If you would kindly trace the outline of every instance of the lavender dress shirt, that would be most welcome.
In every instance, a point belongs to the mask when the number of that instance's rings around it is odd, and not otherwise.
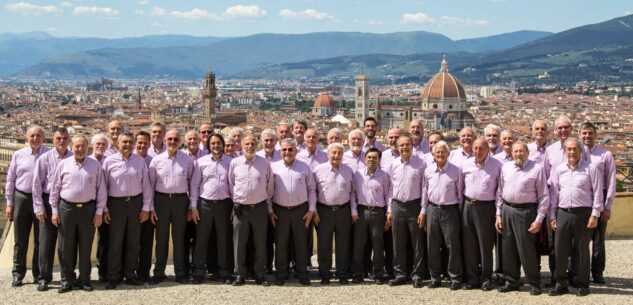
[[[274,193],[272,199],[273,203],[286,207],[293,207],[308,201],[310,211],[316,211],[316,204],[317,200],[316,191],[316,183],[310,167],[305,163],[300,160],[295,159],[293,163],[288,165],[282,160],[275,162],[271,164],[272,173],[274,178]]]

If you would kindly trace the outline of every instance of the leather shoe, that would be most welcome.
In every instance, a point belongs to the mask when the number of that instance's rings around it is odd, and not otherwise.
[[[353,277],[352,282],[352,283],[357,284],[363,283],[364,281],[365,280],[361,277]]]
[[[98,281],[103,283],[107,283],[108,281],[107,277],[103,276],[99,276]]]
[[[117,283],[114,281],[108,281],[106,285],[105,284],[105,289],[108,290],[112,290],[116,289]]]
[[[493,284],[490,282],[484,282],[481,287],[483,291],[491,291],[493,288]]]
[[[71,284],[67,282],[63,282],[65,283],[62,283],[60,288],[58,289],[58,293],[64,293],[72,291],[73,288]]]
[[[576,296],[581,297],[586,296],[590,294],[590,292],[589,288],[585,287],[582,287],[578,288]]]
[[[432,289],[433,288],[437,288],[441,286],[441,281],[436,279],[432,279],[427,286],[427,287]]]
[[[464,285],[463,289],[466,290],[472,290],[480,288],[481,286],[479,285],[467,283],[468,284]]]
[[[398,286],[403,285],[407,283],[407,279],[403,277],[396,277],[396,278],[392,280],[389,282],[389,286]]]
[[[37,290],[41,292],[46,291],[49,289],[48,284],[45,280],[40,280],[38,284]]]
[[[330,283],[330,279],[328,278],[322,278],[320,283],[322,284],[320,285],[329,285]]]
[[[282,278],[276,278],[274,284],[274,285],[279,286],[283,286],[285,284],[285,280]]]
[[[342,285],[346,285],[349,284],[349,281],[347,277],[340,277],[339,279],[339,283]]]
[[[150,285],[156,285],[163,282],[166,278],[166,276],[164,275],[154,275],[152,278],[151,282],[150,280]]]
[[[421,288],[423,285],[423,283],[421,279],[417,279],[417,278],[413,280],[412,286],[415,288]]]
[[[21,279],[20,280],[18,276],[14,276],[12,282],[12,287],[19,287],[23,285],[23,283]]]
[[[94,289],[90,283],[87,283],[78,285],[78,286],[79,289],[84,291],[89,292],[93,291]]]
[[[569,293],[569,291],[567,287],[563,287],[562,285],[557,285],[547,294],[550,296],[558,296]]]
[[[532,286],[530,290],[530,295],[537,296],[542,294],[542,289],[538,286]]]
[[[593,283],[598,284],[605,284],[606,282],[602,274],[594,274],[592,275]]]
[[[299,281],[301,285],[306,286],[310,286],[311,284],[310,280],[308,279],[310,278],[300,278]]]
[[[376,277],[375,280],[375,284],[380,285],[386,284],[384,283],[386,282],[384,277]]]
[[[498,289],[499,292],[504,293],[514,291],[519,291],[519,286],[514,286],[508,283],[505,284],[505,285],[499,288]]]
[[[259,285],[266,287],[270,286],[270,283],[264,278],[259,278],[255,279],[256,284]]]
[[[555,278],[550,278],[550,281],[544,284],[544,286],[548,288],[552,288],[555,287],[556,283],[556,282]]]
[[[232,285],[235,286],[241,286],[245,284],[245,278],[242,276],[237,276],[233,282]]]
[[[126,278],[125,283],[126,285],[135,286],[139,286],[143,285],[143,282],[139,279],[135,277],[129,277],[131,278]]]
[[[196,275],[197,276],[193,276],[193,280],[192,283],[195,284],[203,284],[204,282],[204,276],[200,276]]]
[[[184,276],[178,276],[175,278],[175,282],[181,284],[188,284],[189,282],[189,281],[188,277]]]
[[[231,276],[226,276],[228,277],[224,277],[222,281],[223,281],[223,283],[227,285],[231,285],[233,282],[233,280]]]
[[[461,284],[457,282],[452,282],[450,286],[450,290],[454,290],[453,291],[461,289]]]

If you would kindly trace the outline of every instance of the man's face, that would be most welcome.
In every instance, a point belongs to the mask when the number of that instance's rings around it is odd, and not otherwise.
[[[561,120],[555,124],[555,127],[557,135],[561,141],[562,142],[563,142],[570,136],[572,129],[571,123],[569,121],[565,120]]]
[[[288,125],[279,125],[277,128],[277,136],[279,140],[280,141],[286,138],[288,138],[292,137],[290,130],[290,126]]]
[[[581,147],[579,147],[575,141],[565,142],[565,154],[567,158],[570,165],[574,165],[575,166],[579,162],[581,155]]]
[[[302,124],[296,123],[294,123],[293,126],[293,134],[296,140],[297,139],[303,139],[303,136],[305,132],[305,128]]]
[[[30,147],[35,150],[40,148],[43,143],[44,139],[42,135],[43,134],[42,129],[38,128],[31,128],[27,134],[27,140]]]
[[[123,155],[127,155],[131,154],[134,148],[134,138],[130,136],[123,136],[118,138],[118,146],[119,150]]]
[[[473,152],[477,162],[479,163],[483,163],[487,157],[489,153],[489,148],[487,144],[486,146],[486,141],[479,139],[474,141],[473,146]]]
[[[398,150],[400,154],[403,159],[407,159],[411,156],[412,148],[413,144],[410,138],[406,137],[400,137],[397,142]]]
[[[472,147],[472,144],[474,140],[474,133],[472,129],[470,128],[464,128],[460,133],[460,145],[464,148],[468,148]]]
[[[432,147],[438,142],[442,140],[442,137],[440,135],[436,134],[433,134],[429,136],[429,150],[432,150]]]
[[[261,140],[263,148],[265,152],[270,154],[270,153],[274,152],[276,143],[277,142],[275,138],[271,135],[265,135],[267,136],[263,136]]]
[[[147,136],[139,135],[136,140],[136,151],[138,155],[143,157],[147,156],[150,144],[150,140]]]
[[[342,142],[342,138],[340,134],[332,132],[330,133],[328,133],[327,141],[328,145],[334,143],[340,143]]]
[[[72,151],[76,159],[82,160],[86,156],[88,144],[86,140],[81,138],[75,138],[72,142]]]
[[[388,137],[389,145],[392,149],[397,150],[397,141],[401,134],[399,131],[395,130],[390,130],[388,133]]]
[[[99,139],[93,143],[93,153],[98,156],[103,156],[105,152],[108,148],[108,144],[105,139],[101,138]]]
[[[152,126],[150,130],[151,139],[152,143],[156,146],[162,146],[163,141],[165,137],[163,130],[160,126]]]
[[[582,140],[583,144],[588,146],[589,147],[593,147],[595,144],[595,140],[596,142],[597,135],[596,131],[592,128],[582,128],[580,132],[580,139]]]
[[[541,121],[536,121],[533,125],[532,135],[535,140],[547,140],[547,128],[546,123]]]
[[[283,159],[286,164],[290,164],[294,162],[296,155],[296,151],[295,147],[291,144],[287,143],[283,143],[281,146],[281,151],[282,157]]]
[[[350,137],[350,143],[351,147],[350,148],[355,154],[359,154],[362,149],[364,144],[364,140],[362,136],[359,132],[353,132]]]
[[[252,158],[256,152],[257,144],[255,137],[251,136],[248,136],[244,138],[242,142],[242,146],[244,153],[247,157],[248,158]]]
[[[512,156],[515,161],[520,160],[521,164],[524,163],[528,156],[528,152],[522,144],[518,143],[517,144],[513,144],[512,149]]]
[[[199,131],[199,136],[203,143],[206,143],[208,139],[208,138],[213,132],[214,131],[212,125],[208,124],[204,124],[200,126]]]
[[[227,139],[224,148],[224,153],[229,156],[233,156],[235,154],[236,150],[235,143],[233,139]]]
[[[219,155],[223,153],[224,151],[224,147],[219,137],[215,136],[211,138],[210,143],[210,150],[213,155]]]
[[[363,130],[366,135],[369,139],[373,139],[375,136],[377,129],[378,129],[377,126],[376,122],[372,121],[373,120],[369,120],[364,123],[364,127]]]
[[[165,136],[165,143],[167,144],[167,148],[171,151],[174,152],[179,149],[178,148],[180,144],[180,139],[179,134],[175,131],[168,131]]]
[[[188,148],[189,150],[194,151],[199,149],[200,139],[198,135],[198,134],[191,132],[193,133],[187,133],[185,140]]]
[[[435,148],[432,153],[434,159],[437,164],[444,165],[446,162],[449,155],[449,153],[446,148],[445,146],[439,146],[436,144]]]
[[[511,151],[512,147],[513,143],[514,145],[515,140],[512,134],[508,132],[503,132],[501,138],[501,142],[505,151]]]
[[[424,129],[421,122],[416,120],[416,121],[411,122],[409,125],[409,132],[414,139],[415,140],[421,140],[424,134]]]
[[[122,133],[123,129],[122,123],[118,121],[113,121],[108,124],[108,131],[110,138],[110,139],[114,141],[118,139],[118,136]]]
[[[68,147],[69,141],[70,143],[70,138],[68,134],[64,134],[59,132],[55,132],[53,136],[53,144],[55,148],[59,151],[65,151]]]
[[[331,164],[331,165],[336,166],[340,165],[342,158],[343,154],[343,150],[339,148],[331,148],[328,152],[328,159]]]
[[[489,145],[489,148],[494,150],[498,147],[500,138],[500,135],[497,130],[490,128],[485,134],[485,138]]]
[[[380,157],[378,152],[373,151],[369,153],[366,153],[365,158],[365,163],[366,165],[372,172],[376,170],[380,161]]]
[[[309,130],[304,133],[304,139],[307,147],[311,149],[316,147],[318,144],[318,133],[313,129]]]

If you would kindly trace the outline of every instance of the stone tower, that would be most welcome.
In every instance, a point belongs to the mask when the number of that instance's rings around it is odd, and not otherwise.
[[[356,76],[355,91],[355,106],[356,120],[361,127],[364,121],[369,115],[369,77],[363,74],[361,74]]]
[[[215,102],[217,95],[217,88],[215,84],[215,75],[210,68],[205,77],[205,80],[203,92],[204,114],[204,119],[208,122],[212,122],[215,118]]]

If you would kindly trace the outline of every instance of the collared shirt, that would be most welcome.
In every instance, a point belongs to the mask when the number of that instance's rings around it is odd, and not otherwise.
[[[429,152],[425,154],[420,158],[427,164],[431,164],[430,163],[434,162],[434,157],[432,153],[433,152]]]
[[[502,168],[499,187],[502,195],[502,199],[514,204],[531,203],[538,203],[537,212],[538,214],[536,220],[541,223],[545,217],[549,207],[550,203],[545,172],[542,166],[529,159],[524,162],[523,168],[518,168],[514,162],[510,163],[505,163]],[[501,216],[501,201],[498,201],[496,215]]]
[[[461,169],[450,162],[446,162],[442,170],[438,168],[437,163],[434,162],[427,165],[424,172],[422,195],[422,199],[423,203],[422,207],[421,214],[426,214],[426,210],[429,202],[439,205],[457,205],[463,203],[463,186]]]
[[[502,150],[501,152],[494,155],[493,157],[498,160],[502,162],[502,163],[511,162],[513,161],[512,154],[509,154],[509,155],[504,151]]]
[[[534,142],[528,144],[529,156],[528,158],[542,165],[544,165],[545,158],[545,154],[546,150],[549,145],[549,142],[547,142],[542,146],[538,146],[538,144],[535,140]]]
[[[375,137],[373,143],[369,143],[368,139],[367,141],[367,138],[362,149],[362,150],[365,154],[370,148],[375,148],[382,152],[384,152],[386,149]]]
[[[104,154],[99,160],[94,153],[90,155],[87,157],[93,159],[97,161],[101,164],[105,163],[104,162],[104,161],[108,156],[105,155],[105,152]],[[111,156],[118,153],[118,151],[110,155]]]
[[[425,154],[429,153],[430,152],[428,139],[426,138],[424,138],[419,145],[416,146],[414,143],[413,148],[413,153],[421,157]]]
[[[256,204],[262,201],[266,201],[268,205],[268,212],[272,213],[272,204],[271,200],[274,190],[274,182],[271,169],[270,164],[265,158],[255,155],[249,162],[244,155],[236,158],[231,161],[228,173],[230,190],[235,204],[250,205]]]
[[[113,145],[111,144],[108,148],[104,153],[104,158],[106,158],[117,153],[118,153],[118,149]]]
[[[274,150],[272,156],[267,156],[265,150],[262,149],[262,150],[256,152],[256,154],[264,158],[272,164],[274,162],[280,161],[282,159],[281,154],[282,153],[278,150]]]
[[[474,158],[474,154],[472,152],[469,154],[465,153],[461,147],[459,148],[451,151],[449,156],[448,158],[448,162],[450,162],[459,167],[465,160],[469,159]]]
[[[304,162],[309,165],[309,166],[313,173],[315,169],[318,165],[328,162],[328,157],[326,153],[322,150],[317,147],[314,153],[310,155],[308,149],[305,149],[298,153],[296,158]]]
[[[190,208],[196,208],[199,197],[209,200],[223,200],[231,197],[228,176],[228,172],[231,158],[223,154],[220,159],[216,160],[210,154],[200,158],[194,162],[194,166],[190,189]]]
[[[549,179],[551,173],[558,165],[562,164],[567,163],[567,157],[565,156],[563,144],[559,141],[552,144],[547,147],[545,152],[543,165],[545,172],[546,178]]]
[[[586,160],[582,160],[574,169],[570,168],[568,164],[562,164],[553,170],[549,189],[551,202],[549,216],[553,220],[556,216],[556,210],[558,207],[563,208],[592,207],[592,216],[599,217],[604,208],[603,199],[602,187],[603,178],[601,172]]]
[[[464,195],[470,199],[482,201],[497,201],[501,199],[500,189],[498,187],[503,163],[495,158],[489,156],[484,160],[483,164],[476,164],[476,158],[469,159],[462,163],[462,180],[464,184]]]
[[[48,151],[48,148],[41,146],[38,151],[33,151],[31,147],[27,146],[15,152],[12,157],[7,174],[5,192],[7,202],[7,206],[14,206],[14,191],[18,190],[25,193],[32,193],[34,171],[36,162],[42,155]]]
[[[182,151],[185,153],[193,159],[194,161],[206,155],[207,155],[207,152],[205,150],[199,149],[196,151],[195,155],[192,155],[188,149],[186,149]]]
[[[297,143],[297,144],[296,148],[298,153],[306,149],[307,145],[306,147],[305,141],[300,144]],[[281,149],[281,141],[284,139],[279,139],[279,140],[275,145],[275,150],[280,151]]]
[[[149,172],[150,182],[153,189],[158,192],[171,194],[172,193],[187,193],[189,190],[189,185],[193,172],[193,161],[191,157],[181,151],[177,151],[175,157],[170,157],[167,151],[153,157],[149,167]]]
[[[149,170],[149,166],[151,162],[152,158],[151,156],[147,155],[144,157],[137,154],[136,151],[133,153],[144,159]]]
[[[66,152],[62,157],[56,149],[50,149],[37,160],[35,164],[35,170],[33,176],[32,195],[33,193],[33,205],[34,213],[39,213],[44,212],[44,205],[42,195],[44,193],[50,194],[54,174],[59,162],[74,155],[70,150],[66,150]]]
[[[305,163],[296,159],[293,163],[288,166],[283,159],[271,164],[272,173],[274,178],[274,193],[272,199],[274,203],[282,206],[289,207],[295,206],[308,201],[310,211],[316,211],[316,204],[317,200],[316,193],[316,183],[310,167]]]
[[[397,200],[403,202],[419,199],[422,207],[422,192],[424,172],[426,165],[422,159],[412,154],[408,161],[404,161],[401,156],[394,160],[391,165],[388,173],[391,178],[392,192],[392,198],[388,201]],[[391,203],[388,207],[388,211],[391,212]]]
[[[606,198],[604,198],[605,206],[606,211],[611,209],[615,196],[616,190],[616,172],[614,159],[612,153],[602,147],[595,145],[590,150],[585,144],[584,147],[583,159],[587,160],[603,174],[603,189],[606,190]]]
[[[152,210],[153,198],[154,194],[149,179],[149,171],[144,159],[138,155],[132,154],[126,160],[120,152],[107,158],[102,165],[104,171],[105,183],[107,187],[108,196],[115,197],[135,196],[141,194],[143,195],[143,205],[142,210],[148,212]]]
[[[314,173],[315,180],[317,187],[317,198],[319,203],[332,206],[335,205],[342,205],[348,202],[351,202],[352,196],[355,196],[353,181],[353,170],[348,166],[341,163],[338,168],[339,169],[333,167],[329,161],[320,165],[315,168]]]
[[[494,149],[490,149],[489,155],[493,156],[498,154],[504,151],[503,146],[504,145],[499,145],[493,150]]]
[[[377,168],[373,174],[370,175],[369,168],[365,167],[354,173],[353,183],[356,194],[355,199],[351,204],[352,215],[358,215],[357,208],[358,205],[378,207],[384,207],[386,206],[391,195],[391,184],[390,177],[382,169]]]
[[[50,203],[53,214],[57,214],[59,204],[62,199],[69,202],[78,203],[88,202],[92,200],[96,200],[96,210],[95,215],[102,215],[107,201],[107,190],[103,171],[99,162],[93,159],[85,157],[83,163],[79,163],[73,158],[68,158],[60,161],[53,177],[52,182],[50,196]]]
[[[161,148],[160,149],[153,145],[155,144],[152,143],[151,142],[150,147],[148,150],[148,155],[152,157],[158,156],[167,150],[167,145],[163,143]]]
[[[383,151],[381,157],[381,161],[380,166],[383,171],[388,172],[391,164],[394,160],[400,156],[399,152],[396,150],[390,149],[386,149],[388,150]]]
[[[350,149],[343,154],[342,163],[347,165],[355,172],[360,169],[364,167],[364,164],[365,154],[361,149],[361,153],[359,155],[355,155]]]

